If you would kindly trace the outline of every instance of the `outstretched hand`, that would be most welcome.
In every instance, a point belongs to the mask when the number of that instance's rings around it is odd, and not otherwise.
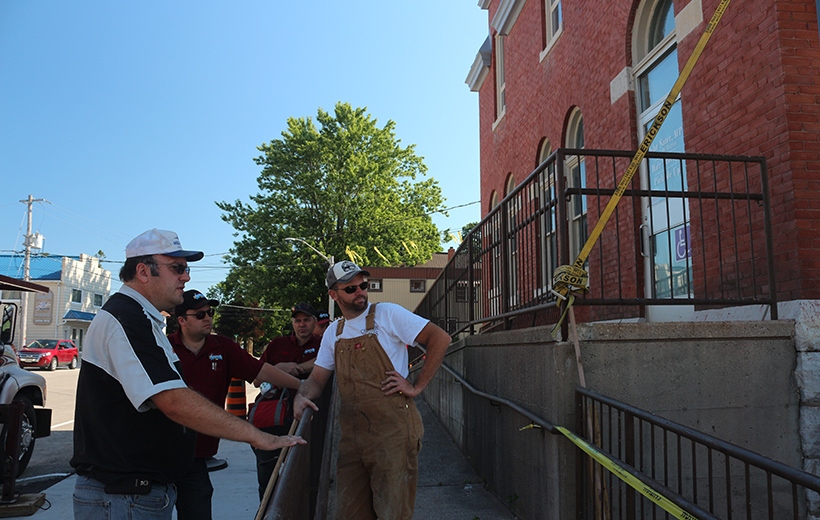
[[[412,398],[417,396],[419,392],[416,389],[408,380],[403,377],[395,370],[386,371],[387,378],[381,382],[382,386],[380,390],[384,391],[385,395],[390,395],[397,392]]]
[[[293,446],[297,444],[305,444],[308,442],[298,436],[289,435],[281,436],[277,436],[265,433],[258,443],[254,443],[253,446],[258,449],[266,451],[270,451],[280,449],[289,446]]]

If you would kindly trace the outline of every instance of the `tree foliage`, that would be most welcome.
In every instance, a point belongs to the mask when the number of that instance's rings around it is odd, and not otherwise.
[[[223,213],[222,219],[234,226],[236,239],[228,260],[235,266],[218,288],[219,297],[226,300],[237,298],[256,301],[267,308],[279,305],[287,307],[304,300],[317,308],[326,308],[327,294],[324,280],[328,262],[303,242],[285,240],[299,238],[334,261],[351,258],[362,266],[416,265],[430,259],[440,246],[439,233],[429,214],[444,209],[441,191],[435,179],[416,180],[426,174],[427,168],[414,152],[414,145],[402,147],[394,132],[395,122],[389,121],[381,129],[364,108],[354,108],[348,103],[337,103],[332,114],[319,109],[316,118],[289,118],[281,138],[259,146],[261,155],[254,160],[263,168],[258,178],[259,193],[250,197],[250,202],[216,202]]]

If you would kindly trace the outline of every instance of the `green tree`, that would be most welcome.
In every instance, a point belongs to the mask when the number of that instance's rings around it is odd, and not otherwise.
[[[354,108],[348,103],[337,103],[333,114],[318,109],[315,123],[311,117],[289,118],[281,138],[258,147],[263,154],[254,160],[263,168],[258,180],[259,193],[250,197],[250,202],[217,202],[225,221],[235,227],[237,239],[228,257],[234,268],[218,288],[221,299],[229,300],[240,296],[268,307],[279,305],[286,307],[305,300],[316,308],[326,308],[327,290],[324,284],[327,261],[302,243],[284,240],[289,237],[302,239],[328,257],[332,255],[336,261],[352,257],[358,263],[369,266],[388,265],[415,265],[429,260],[440,247],[439,233],[429,214],[444,209],[441,191],[435,179],[416,180],[417,176],[425,176],[427,168],[414,152],[414,145],[402,147],[394,132],[395,122],[389,121],[381,129],[364,108]]]

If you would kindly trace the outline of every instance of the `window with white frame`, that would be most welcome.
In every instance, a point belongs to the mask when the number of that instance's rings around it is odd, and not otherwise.
[[[587,200],[585,195],[573,195],[569,202],[568,211],[570,234],[570,254],[571,260],[578,256],[587,238]],[[585,160],[583,154],[567,155],[566,164],[566,169],[569,173],[567,185],[573,188],[586,188]],[[567,134],[567,148],[584,148],[583,115],[579,109],[575,109],[570,118]]]
[[[13,291],[5,290],[0,292],[0,299],[7,300],[21,300],[22,296],[20,291]]]
[[[82,291],[78,289],[72,289],[71,292],[71,303],[76,303],[81,304],[82,302]]]
[[[368,278],[368,292],[383,292],[382,285],[382,279]]]
[[[103,295],[98,293],[94,293],[93,298],[93,303],[95,307],[102,307],[103,303]]]
[[[504,35],[497,34],[495,38],[496,46],[496,51],[495,55],[496,59],[496,108],[496,120],[500,119],[506,112],[505,79],[504,50]]]
[[[544,0],[545,14],[545,49],[549,49],[555,40],[561,33],[563,25],[562,21],[561,0]]]

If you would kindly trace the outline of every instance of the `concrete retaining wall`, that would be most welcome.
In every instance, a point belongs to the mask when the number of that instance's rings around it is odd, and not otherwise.
[[[578,326],[586,385],[593,390],[741,446],[794,467],[802,467],[799,428],[799,395],[794,377],[797,355],[794,342],[794,323],[789,321],[744,322],[592,324]],[[575,450],[567,440],[536,429],[519,430],[530,422],[516,412],[469,393],[442,369],[423,395],[490,488],[523,519],[575,518]],[[507,398],[553,423],[574,429],[574,389],[579,380],[573,345],[553,340],[547,327],[469,337],[454,344],[444,362],[481,391]]]

